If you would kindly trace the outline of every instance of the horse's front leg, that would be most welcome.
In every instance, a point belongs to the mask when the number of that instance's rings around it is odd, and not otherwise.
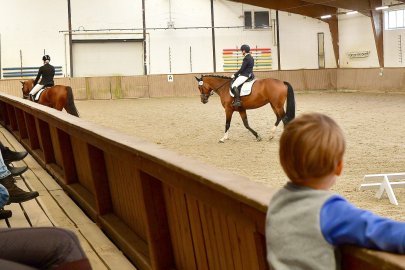
[[[229,130],[231,122],[233,111],[232,109],[225,109],[226,117],[225,131],[224,135],[219,141],[219,143],[224,143],[226,139],[227,141],[229,138]]]
[[[260,135],[254,130],[249,126],[248,121],[246,110],[240,110],[239,112],[243,122],[244,126],[255,136],[257,141],[261,141],[262,139]]]

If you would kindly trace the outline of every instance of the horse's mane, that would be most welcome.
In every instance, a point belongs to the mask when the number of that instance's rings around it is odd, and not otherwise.
[[[211,77],[225,79],[232,79],[232,78],[228,76],[214,75],[202,75],[201,79],[205,77]]]

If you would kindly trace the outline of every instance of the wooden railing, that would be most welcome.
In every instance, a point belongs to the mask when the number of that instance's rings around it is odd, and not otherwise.
[[[0,94],[0,121],[49,172],[86,212],[115,242],[139,269],[250,269],[267,269],[264,226],[267,205],[275,190],[266,187],[230,173],[181,156],[150,143],[130,137],[72,116],[8,95]],[[346,269],[405,269],[405,258],[401,256],[353,248],[344,249],[343,265]]]

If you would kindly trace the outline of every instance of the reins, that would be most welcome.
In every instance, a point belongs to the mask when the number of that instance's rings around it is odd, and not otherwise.
[[[217,92],[218,90],[228,83],[228,81],[224,81],[226,82],[222,84],[218,87],[210,91],[210,96],[213,95],[213,92]],[[223,79],[227,79],[229,78],[225,78]]]
[[[216,92],[217,91],[221,88],[226,84],[229,82],[227,81],[220,86],[213,90],[212,91]]]

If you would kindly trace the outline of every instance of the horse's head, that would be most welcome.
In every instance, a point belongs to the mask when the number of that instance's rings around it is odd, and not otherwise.
[[[30,79],[26,81],[20,81],[22,85],[23,98],[26,99],[30,98],[29,97],[29,93],[33,87],[34,81],[35,80]]]
[[[201,78],[195,77],[198,83],[198,87],[200,92],[201,101],[204,105],[205,104],[207,103],[210,96],[213,95],[214,91],[214,89],[208,83],[204,82],[204,76],[201,76]]]

